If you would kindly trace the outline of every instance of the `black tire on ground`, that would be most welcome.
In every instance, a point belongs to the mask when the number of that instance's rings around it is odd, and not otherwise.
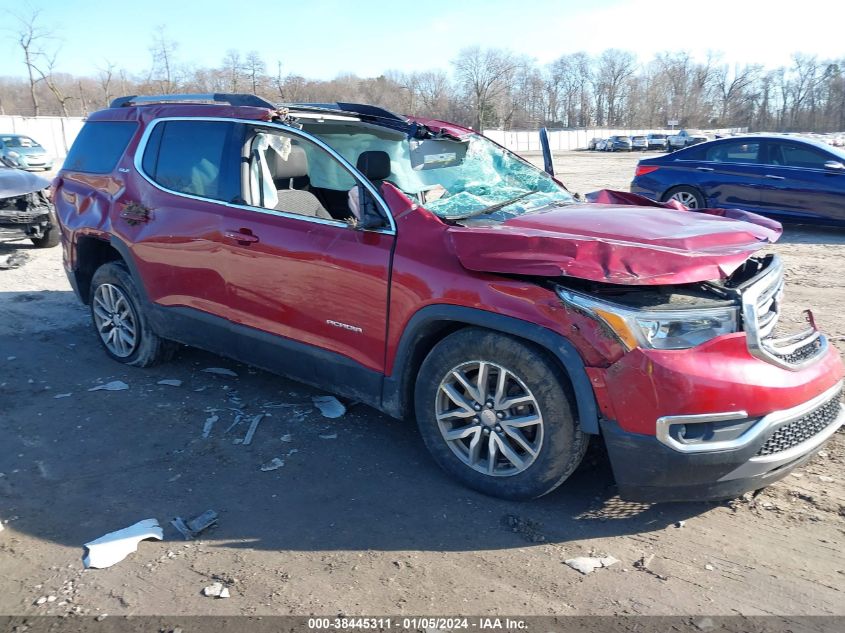
[[[671,199],[675,195],[680,193],[691,195],[695,201],[695,206],[689,205],[685,205],[691,208],[701,209],[705,207],[705,201],[703,196],[699,190],[693,187],[685,185],[677,186],[670,189],[665,193],[662,200],[665,202]]]
[[[103,348],[113,360],[136,367],[149,367],[171,359],[177,347],[174,342],[159,337],[151,328],[143,307],[144,305],[134,280],[123,262],[109,262],[97,269],[92,278],[90,293],[90,306],[94,331]],[[122,357],[114,353],[108,348],[98,332],[94,315],[96,290],[102,284],[109,284],[118,288],[127,300],[137,331],[137,340],[131,354]]]
[[[415,409],[417,422],[424,442],[437,463],[448,473],[469,487],[495,497],[518,500],[533,499],[551,492],[567,479],[580,463],[587,448],[589,437],[581,430],[574,413],[574,401],[568,379],[563,371],[542,348],[516,338],[481,328],[470,327],[450,335],[434,346],[420,368],[415,387]],[[441,383],[451,377],[451,371],[466,362],[485,361],[499,365],[518,378],[533,395],[542,419],[542,439],[533,462],[520,472],[506,476],[494,476],[477,471],[460,459],[450,447],[440,430],[436,415],[437,401]],[[496,380],[491,378],[491,392]]]
[[[45,231],[42,237],[38,238],[30,238],[30,239],[36,248],[49,248],[57,246],[60,241],[60,231],[55,213],[55,211],[51,211],[49,217],[50,226]]]

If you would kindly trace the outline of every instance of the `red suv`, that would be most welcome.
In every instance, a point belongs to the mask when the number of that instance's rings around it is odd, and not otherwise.
[[[534,498],[555,489],[577,468],[591,436],[603,437],[622,496],[644,500],[724,498],[763,487],[808,459],[842,423],[842,360],[815,327],[785,339],[772,337],[782,297],[783,267],[775,255],[752,255],[781,234],[778,223],[742,211],[682,210],[637,198],[613,204],[578,203],[559,181],[484,137],[452,123],[397,115],[373,106],[343,103],[276,106],[249,94],[121,98],[87,120],[54,183],[54,200],[61,224],[66,271],[77,294],[91,309],[95,330],[109,357],[142,368],[167,358],[176,342],[196,346],[365,402],[397,418],[415,417],[426,445],[442,468],[476,490],[507,498]]]

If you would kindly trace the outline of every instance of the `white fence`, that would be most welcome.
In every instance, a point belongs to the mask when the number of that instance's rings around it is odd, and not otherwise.
[[[615,135],[629,136],[644,135],[651,133],[675,134],[678,130],[652,129],[583,128],[583,129],[548,130],[551,150],[569,150],[586,149],[590,140],[594,138],[605,138]],[[538,130],[527,130],[521,131],[485,130],[484,135],[511,150],[517,152],[523,152],[542,151]],[[728,128],[730,129],[707,130],[708,134],[745,132],[746,128]]]
[[[0,133],[13,133],[24,134],[31,137],[60,159],[64,157],[83,124],[85,119],[81,117],[54,117],[50,116],[30,117],[0,115]],[[642,135],[654,132],[658,133],[673,134],[673,130],[594,128],[579,129],[549,130],[549,139],[552,150],[567,150],[586,149],[591,138],[606,138],[613,135]],[[540,152],[541,148],[538,130],[509,131],[497,130],[486,130],[483,134],[514,152]],[[741,132],[746,130],[739,128],[708,130],[709,134],[718,133]]]
[[[84,121],[83,117],[70,117],[66,118],[51,116],[29,117],[5,115],[0,115],[0,134],[6,133],[23,134],[30,137],[43,146],[52,154],[60,159],[64,158],[82,126]]]

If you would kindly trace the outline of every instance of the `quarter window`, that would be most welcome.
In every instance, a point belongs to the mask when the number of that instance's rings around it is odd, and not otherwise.
[[[91,121],[86,123],[77,136],[63,164],[63,169],[71,171],[99,174],[111,173],[126,148],[129,141],[137,129],[137,123],[125,121]]]
[[[142,165],[147,175],[163,187],[173,191],[226,202],[239,202],[240,196],[237,143],[237,135],[242,128],[234,123],[215,121],[166,121],[157,125],[152,132],[145,149]]]

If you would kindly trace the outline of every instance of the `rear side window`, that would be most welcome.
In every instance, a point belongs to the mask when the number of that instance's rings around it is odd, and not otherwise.
[[[109,173],[113,170],[135,132],[137,128],[137,123],[129,121],[88,121],[77,136],[63,164],[63,169],[81,172],[99,174]]]
[[[230,122],[212,121],[166,121],[156,125],[147,143],[142,161],[143,170],[150,178],[163,187],[172,191],[227,202],[237,202],[240,197],[239,145],[236,140],[236,133],[242,127]]]
[[[758,163],[760,147],[759,142],[737,141],[735,142],[723,143],[707,147],[705,154],[705,160],[713,162],[742,163],[750,163],[754,164]]]

